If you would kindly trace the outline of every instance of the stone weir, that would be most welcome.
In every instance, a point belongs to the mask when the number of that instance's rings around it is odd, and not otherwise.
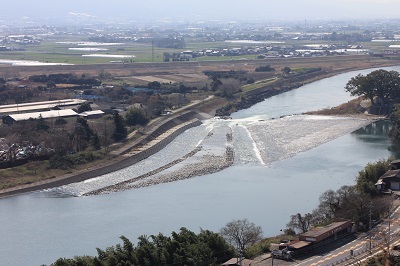
[[[32,184],[25,185],[0,191],[0,198],[21,194],[38,190],[46,189],[83,181],[92,178],[117,171],[136,163],[154,154],[162,149],[180,134],[189,128],[197,126],[202,123],[198,118],[200,115],[193,111],[189,111],[176,117],[172,117],[162,122],[152,126],[147,133],[137,140],[117,150],[113,151],[114,155],[119,155],[117,160],[112,163],[96,167],[88,170],[62,176]]]

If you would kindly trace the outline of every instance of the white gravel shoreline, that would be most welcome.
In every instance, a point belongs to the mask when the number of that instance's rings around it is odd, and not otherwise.
[[[84,185],[75,184],[73,188],[69,187],[64,188],[67,194],[78,195],[93,195],[104,194],[144,187],[210,174],[220,171],[234,164],[245,164],[268,165],[274,162],[286,159],[323,144],[371,123],[375,119],[365,119],[350,117],[297,115],[268,120],[211,120],[202,125],[204,131],[209,132],[199,144],[186,154],[161,164],[153,158],[142,165],[152,165],[157,167],[141,173],[132,177],[119,178],[112,184],[103,180],[96,181],[96,179],[86,181]],[[189,135],[175,141],[183,142],[174,148],[178,150],[189,147],[185,141],[194,142],[193,136]],[[182,134],[193,134],[189,131]],[[197,138],[202,136],[198,133]],[[106,178],[110,180],[111,176]]]

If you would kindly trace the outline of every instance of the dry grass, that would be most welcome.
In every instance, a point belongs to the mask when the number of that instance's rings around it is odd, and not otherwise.
[[[363,99],[364,98],[360,97],[358,98],[350,101],[333,108],[314,111],[308,112],[305,114],[318,115],[360,115],[364,114],[365,110],[360,105],[360,104]]]
[[[30,162],[21,166],[10,168],[4,169],[0,169],[0,189],[5,189],[21,185],[29,184],[44,180],[50,179],[60,175],[66,174],[68,171],[57,170],[55,169],[50,171],[46,169],[48,165],[46,161],[38,161],[36,162]]]

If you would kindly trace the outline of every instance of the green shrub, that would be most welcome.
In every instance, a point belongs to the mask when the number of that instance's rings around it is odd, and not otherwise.
[[[49,168],[54,169],[60,169],[65,170],[72,167],[76,165],[79,165],[91,162],[97,160],[102,159],[104,156],[101,152],[97,151],[85,151],[77,153],[63,156],[57,155],[54,156],[50,158]]]

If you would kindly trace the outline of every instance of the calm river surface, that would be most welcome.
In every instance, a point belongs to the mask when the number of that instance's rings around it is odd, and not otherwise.
[[[390,143],[387,137],[389,126],[386,122],[378,122],[304,152],[299,153],[288,159],[278,161],[266,166],[258,164],[237,164],[221,172],[181,181],[105,195],[85,197],[49,197],[50,193],[34,193],[0,200],[0,265],[33,265],[50,264],[60,257],[70,258],[76,255],[96,255],[96,247],[104,248],[119,243],[118,236],[125,235],[135,243],[138,236],[162,233],[169,235],[171,231],[177,231],[182,226],[197,232],[201,228],[216,231],[233,219],[246,218],[262,227],[266,236],[277,234],[284,228],[291,214],[310,212],[318,203],[318,196],[327,189],[337,189],[343,185],[352,185],[356,175],[366,164],[391,155]],[[351,72],[315,82],[290,92],[273,97],[248,109],[234,114],[234,118],[271,118],[334,106],[352,99],[343,89],[346,82],[358,73],[368,74],[371,70]],[[400,67],[386,68],[399,71]]]

